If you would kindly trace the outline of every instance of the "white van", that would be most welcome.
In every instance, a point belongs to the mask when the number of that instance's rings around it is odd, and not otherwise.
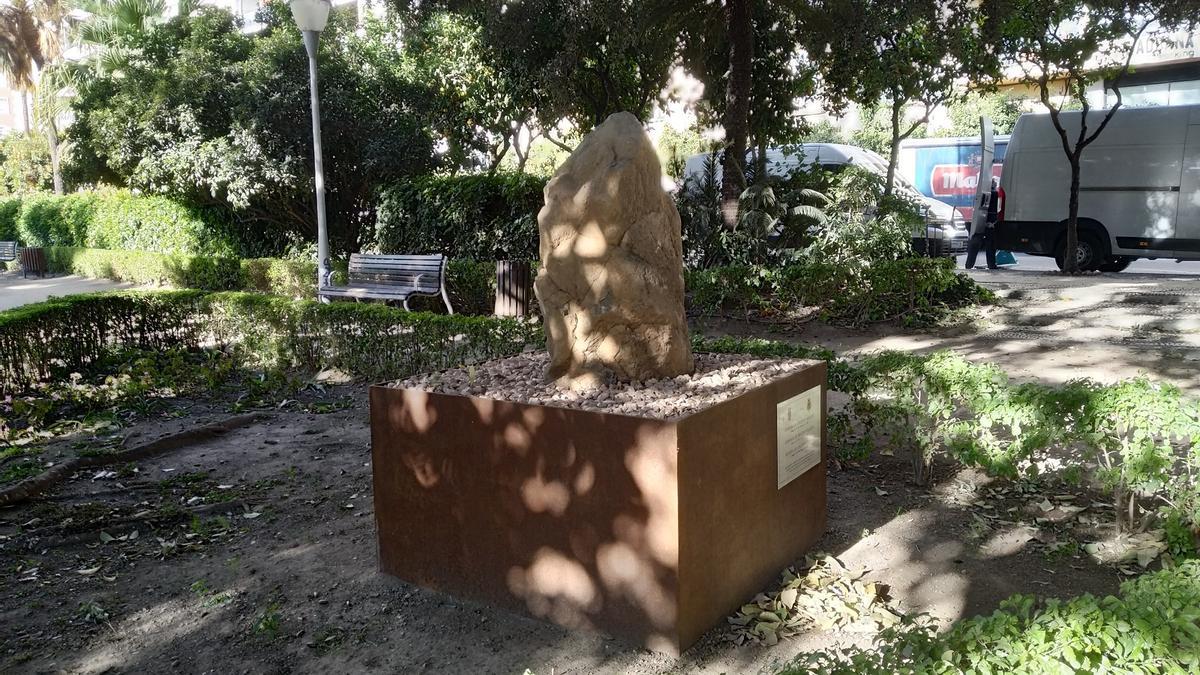
[[[1081,269],[1121,271],[1137,258],[1175,258],[1181,260],[1200,260],[1200,106],[1118,109],[1108,126],[1081,154],[1077,259]],[[1063,266],[1071,168],[1049,114],[1025,114],[1018,119],[1007,148],[1001,180],[1002,200],[996,231],[998,248],[1053,257]],[[1064,112],[1059,116],[1073,143],[1078,134],[1081,112]],[[1086,118],[1090,133],[1101,122],[1105,111],[1091,111]]]
[[[772,148],[767,150],[767,170],[770,176],[784,177],[817,164],[826,170],[835,171],[849,165],[861,166],[884,178],[887,173],[887,160],[871,150],[850,145],[827,143],[808,143],[788,147],[787,151]],[[921,252],[932,250],[934,254],[952,256],[965,253],[969,239],[968,226],[960,212],[950,205],[923,195],[908,181],[897,172],[895,176],[895,185],[898,190],[924,207],[926,219],[926,230],[924,239],[914,235],[914,246]],[[709,155],[701,154],[687,158],[684,169],[684,180],[699,183],[705,178]],[[715,181],[721,181],[721,165],[715,166]]]

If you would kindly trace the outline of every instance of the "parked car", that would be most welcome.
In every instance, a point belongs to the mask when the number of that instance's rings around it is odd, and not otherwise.
[[[1077,259],[1082,270],[1122,271],[1136,258],[1175,258],[1179,260],[1200,260],[1200,105],[1167,107],[1118,109],[1108,126],[1082,153],[1080,180]],[[1060,268],[1064,265],[1066,228],[1071,170],[1057,132],[1048,114],[1025,114],[1018,119],[1008,144],[1001,180],[1001,211],[996,233],[999,248],[1056,258]],[[1082,114],[1077,111],[1061,113],[1060,120],[1072,140],[1078,136]],[[1105,111],[1091,111],[1086,119],[1089,130],[1096,129]]]
[[[863,167],[880,176],[887,175],[887,161],[872,150],[844,144],[808,143],[790,147],[786,150],[772,148],[767,150],[767,169],[770,176],[785,177],[797,171],[805,170],[815,165],[834,172],[850,165]],[[923,195],[912,184],[897,173],[895,177],[895,189],[922,205],[926,222],[925,232],[914,232],[913,243],[916,251],[936,256],[953,256],[965,253],[969,236],[963,216],[953,207],[943,202]],[[684,169],[684,179],[698,182],[704,179],[709,155],[701,154],[687,158]],[[721,167],[717,165],[715,178],[719,182]]]

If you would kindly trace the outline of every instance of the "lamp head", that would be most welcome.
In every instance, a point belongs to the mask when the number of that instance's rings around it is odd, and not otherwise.
[[[323,31],[326,25],[331,7],[331,0],[290,0],[289,5],[297,25],[301,31]]]

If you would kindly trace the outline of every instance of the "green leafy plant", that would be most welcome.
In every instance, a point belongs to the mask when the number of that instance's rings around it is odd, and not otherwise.
[[[422,253],[441,252],[455,257],[485,261],[504,259],[529,260],[538,258],[538,239],[536,217],[543,203],[544,179],[524,174],[508,173],[461,176],[426,176],[392,184],[380,191],[375,243],[384,252]]]
[[[271,258],[242,259],[147,252],[67,247],[49,247],[46,251],[49,268],[53,272],[130,282],[138,284],[213,291],[235,290],[260,292],[297,298],[310,298],[315,296],[316,265],[314,260]],[[493,307],[495,280],[495,263],[452,259],[447,267],[447,285],[456,313],[474,315],[491,314]],[[416,309],[444,311],[440,298],[414,297],[410,305]],[[334,283],[345,283],[347,265],[345,261],[333,261]]]
[[[1013,595],[991,615],[975,617],[959,623],[943,636],[927,622],[910,621],[881,632],[873,648],[853,648],[801,655],[779,675],[849,675],[987,673],[1120,673],[1169,674],[1195,672],[1200,665],[1200,561],[1189,561],[1179,566],[1144,575],[1122,585],[1120,595],[1100,598],[1087,594],[1066,601]]]
[[[273,640],[279,635],[281,628],[281,618],[280,605],[276,602],[272,602],[261,612],[256,617],[252,628],[255,634],[266,636],[268,640]]]
[[[412,313],[378,304],[337,303],[329,304],[248,293],[209,293],[201,291],[166,291],[84,295],[61,298],[0,313],[0,393],[18,393],[37,383],[51,381],[103,359],[115,349],[143,350],[221,348],[234,352],[246,366],[268,369],[293,368],[316,370],[334,368],[363,377],[396,377],[520,352],[526,345],[542,341],[539,326],[518,320]]]
[[[885,352],[854,359],[840,359],[828,352],[800,345],[729,339],[696,341],[695,351],[720,351],[779,357],[820,358],[829,362],[829,387],[846,395],[846,405],[829,413],[829,434],[835,453],[847,460],[865,459],[881,448],[908,453],[912,460],[914,482],[927,483],[937,459],[958,461],[1006,478],[1036,477],[1049,470],[1061,471],[1065,479],[1078,481],[1088,466],[1087,478],[1111,496],[1116,504],[1113,521],[1119,530],[1144,531],[1156,517],[1171,524],[1173,547],[1185,552],[1188,536],[1200,532],[1200,489],[1195,478],[1200,471],[1200,401],[1186,397],[1177,388],[1138,378],[1107,385],[1081,380],[1059,385],[1013,382],[996,366],[971,362],[949,351],[925,355]]]
[[[109,189],[61,195],[35,193],[9,198],[0,203],[0,235],[28,246],[49,247],[55,246],[123,249],[187,255],[230,256],[243,251],[232,231],[234,226],[230,214],[214,208],[196,208],[159,196],[136,195],[126,190]]]

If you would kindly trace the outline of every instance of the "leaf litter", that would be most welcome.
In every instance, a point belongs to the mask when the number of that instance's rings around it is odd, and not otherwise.
[[[904,615],[892,606],[885,585],[864,580],[866,569],[850,569],[831,555],[820,553],[807,557],[802,571],[790,567],[783,572],[779,588],[768,593],[761,593],[726,620],[732,627],[730,639],[738,645],[750,643],[773,645],[784,639],[813,630],[843,629],[858,632],[874,632],[899,623]]]

